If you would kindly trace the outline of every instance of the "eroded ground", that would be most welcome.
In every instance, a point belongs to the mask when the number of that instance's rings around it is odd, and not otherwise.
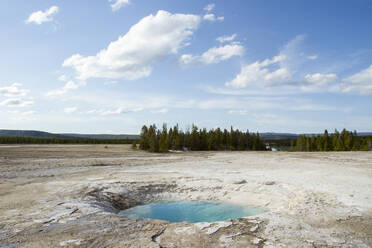
[[[110,145],[106,148],[102,145],[82,146],[0,146],[0,247],[232,247],[372,247],[372,152],[320,153],[248,152],[197,152],[161,154],[153,154],[130,150],[128,146]],[[222,201],[266,208],[268,212],[254,217],[214,223],[170,223],[163,221],[141,219],[131,220],[116,214],[119,210],[157,200],[199,200]]]

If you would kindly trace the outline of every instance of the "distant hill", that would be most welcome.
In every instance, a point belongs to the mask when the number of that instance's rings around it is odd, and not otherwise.
[[[0,129],[0,137],[22,137],[43,138],[79,138],[100,139],[107,139],[111,140],[128,139],[139,139],[139,135],[122,134],[118,135],[102,134],[81,134],[67,133],[63,133],[59,134],[46,132],[33,130],[6,130]]]
[[[112,140],[125,139],[139,139],[140,137],[139,135],[125,134],[120,134],[116,135],[110,134],[84,134],[66,133],[62,133],[58,135],[60,135],[77,138],[82,138],[101,139],[108,139]]]
[[[286,133],[281,133],[267,132],[265,133],[259,133],[262,140],[274,140],[291,139],[296,139],[300,134]],[[358,134],[358,136],[372,136],[372,132],[361,132],[356,134]],[[307,134],[301,134],[302,135],[309,136],[316,135],[314,136],[321,135],[322,137],[323,133],[319,134],[318,133],[314,133],[314,134],[309,133]]]
[[[0,136],[5,137],[24,137],[43,138],[69,138],[67,137],[59,134],[55,134],[47,132],[32,130],[0,130]]]
[[[372,136],[372,132],[361,132],[356,134],[358,134],[358,136]]]
[[[264,140],[273,140],[290,139],[296,139],[298,136],[298,134],[288,133],[281,133],[267,132],[265,133],[259,133],[261,139]]]

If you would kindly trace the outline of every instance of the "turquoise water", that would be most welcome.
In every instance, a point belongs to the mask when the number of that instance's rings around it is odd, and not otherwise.
[[[171,222],[190,222],[194,223],[199,222],[208,222],[223,221],[236,218],[246,217],[259,214],[264,212],[264,210],[256,208],[250,208],[232,204],[211,202],[192,202],[173,202],[153,203],[146,205],[137,206],[132,208],[121,211],[119,214],[131,218],[145,218],[165,220]]]

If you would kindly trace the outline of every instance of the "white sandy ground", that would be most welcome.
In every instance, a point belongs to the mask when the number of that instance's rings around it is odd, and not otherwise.
[[[160,155],[131,150],[126,146],[111,146],[107,149],[102,146],[12,146],[0,148],[0,247],[372,247],[372,152],[312,153],[258,152],[194,152]],[[155,200],[187,200],[222,201],[268,209],[266,213],[250,218],[214,223],[172,223],[150,220],[131,220],[117,215],[118,208]],[[119,201],[119,207],[114,203]]]

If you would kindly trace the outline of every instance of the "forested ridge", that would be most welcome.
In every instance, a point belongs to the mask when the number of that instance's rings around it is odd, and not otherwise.
[[[364,137],[358,136],[356,131],[352,132],[344,129],[340,132],[336,130],[330,135],[326,129],[323,135],[314,135],[310,136],[302,135],[298,136],[297,140],[292,140],[291,145],[290,151],[367,151],[372,150],[372,136]]]
[[[167,152],[170,150],[181,150],[185,149],[194,151],[241,150],[266,150],[266,146],[260,138],[259,133],[249,133],[249,131],[243,132],[237,129],[235,131],[232,126],[230,130],[217,128],[207,131],[207,128],[200,129],[196,126],[192,125],[191,130],[181,131],[177,125],[168,129],[166,124],[164,124],[161,130],[157,128],[155,124],[148,126],[144,125],[141,130],[140,141],[140,149],[152,152]]]
[[[0,144],[130,144],[134,141],[131,139],[125,139],[121,140],[113,139],[101,139],[79,138],[48,138],[26,137],[0,137]]]
[[[203,151],[234,150],[238,151],[251,150],[266,150],[266,147],[273,147],[280,150],[308,152],[315,151],[368,151],[372,150],[372,136],[359,136],[356,131],[351,132],[344,129],[340,132],[336,130],[332,134],[325,130],[323,134],[313,135],[300,135],[296,138],[274,139],[264,139],[257,133],[243,132],[232,127],[228,130],[219,128],[208,130],[206,128],[200,129],[195,125],[183,132],[177,125],[168,129],[166,124],[163,125],[162,129],[158,129],[155,124],[148,126],[143,126],[141,130],[140,140],[134,139],[104,139],[84,138],[68,137],[70,138],[50,137],[14,137],[0,136],[0,144],[132,144],[133,148],[139,143],[140,149],[152,152],[167,152],[170,150],[182,150]]]

